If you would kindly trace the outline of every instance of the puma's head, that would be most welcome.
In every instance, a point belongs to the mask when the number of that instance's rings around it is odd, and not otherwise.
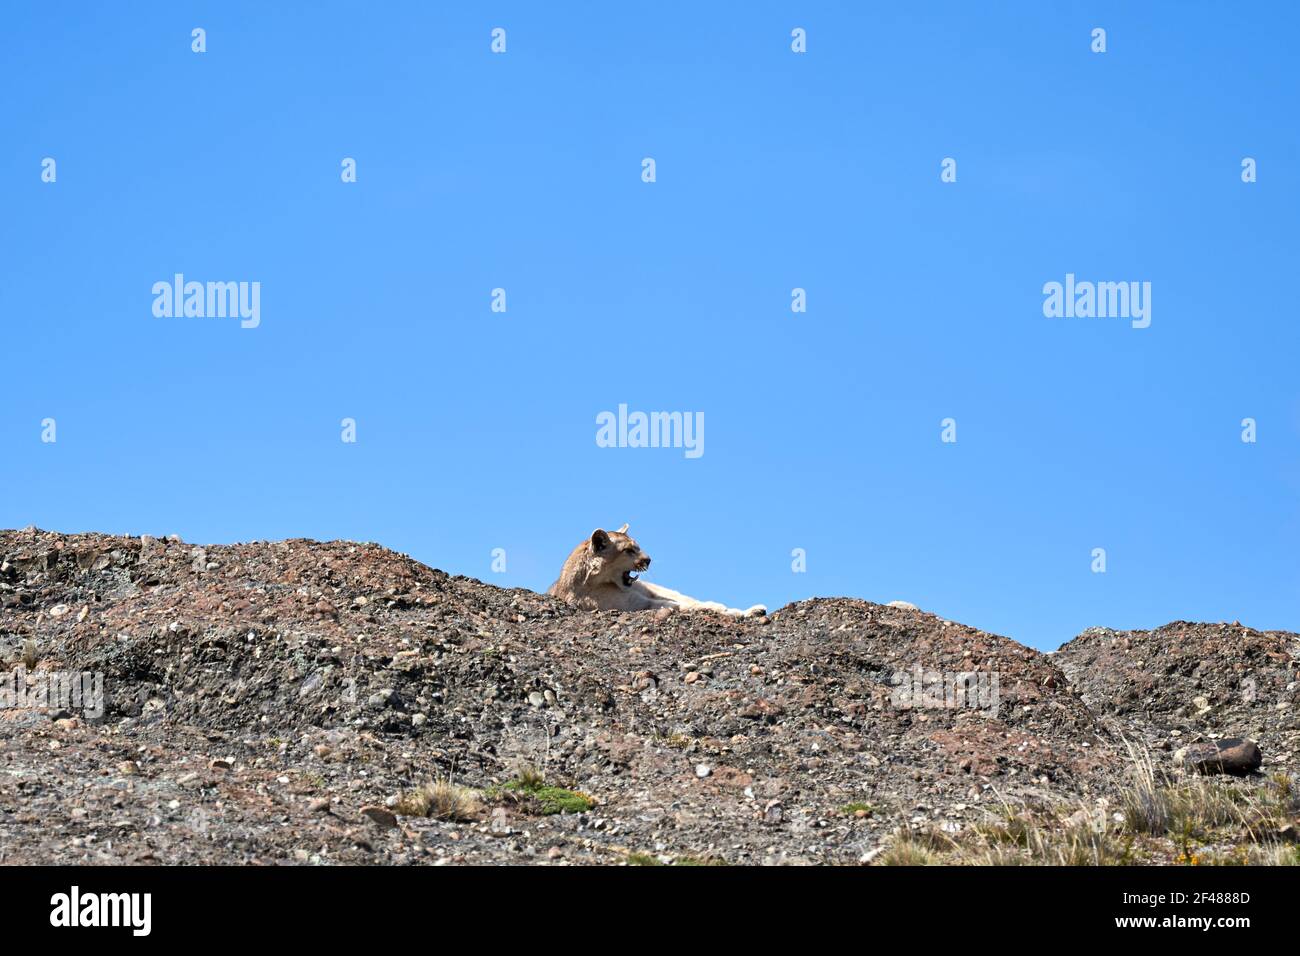
[[[651,558],[643,553],[636,541],[626,534],[628,525],[624,524],[619,530],[610,532],[599,528],[592,533],[588,546],[591,557],[588,581],[593,584],[611,582],[625,588],[631,587],[636,578],[636,572],[644,571],[650,566]]]

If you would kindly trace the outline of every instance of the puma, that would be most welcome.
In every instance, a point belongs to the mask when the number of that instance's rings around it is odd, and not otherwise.
[[[701,601],[667,588],[639,579],[637,575],[650,567],[651,559],[627,533],[628,524],[615,531],[596,530],[572,551],[565,563],[558,579],[546,592],[575,605],[603,610],[638,611],[666,608],[686,611],[709,610],[732,616],[761,616],[768,613],[763,605],[755,605],[745,610],[730,608],[718,602]]]

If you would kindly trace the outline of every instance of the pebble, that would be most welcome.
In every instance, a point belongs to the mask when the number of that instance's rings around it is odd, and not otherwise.
[[[396,702],[396,693],[390,688],[385,688],[369,696],[367,700],[367,706],[373,709],[380,709],[387,707],[395,706]]]

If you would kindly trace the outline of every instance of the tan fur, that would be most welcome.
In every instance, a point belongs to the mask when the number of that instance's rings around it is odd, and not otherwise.
[[[546,592],[575,605],[603,610],[639,611],[666,608],[686,611],[709,610],[733,616],[760,616],[766,614],[765,606],[756,605],[746,610],[735,609],[716,602],[700,601],[675,591],[629,576],[647,570],[652,560],[627,533],[626,523],[617,531],[609,532],[599,529],[571,552],[563,567],[559,578]]]

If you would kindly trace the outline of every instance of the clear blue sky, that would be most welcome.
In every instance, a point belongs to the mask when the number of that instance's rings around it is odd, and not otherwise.
[[[426,4],[166,3],[9,5],[0,34],[0,241],[4,403],[0,404],[0,526],[178,535],[202,543],[299,536],[374,540],[436,566],[504,585],[546,588],[569,550],[596,526],[630,528],[655,560],[653,579],[700,597],[773,607],[818,594],[907,600],[951,618],[1050,649],[1087,626],[1146,627],[1186,618],[1300,630],[1300,317],[1296,309],[1299,13],[1292,3],[884,3]],[[245,331],[232,319],[154,318],[151,287],[179,272],[194,280],[261,282],[261,327]],[[1042,286],[1065,277],[1152,282],[1152,324],[1044,317]],[[618,407],[704,412],[706,452],[596,447],[596,413]],[[507,54],[489,51],[492,27],[507,29]],[[808,313],[790,312],[791,288],[807,289]],[[942,158],[958,160],[958,182],[940,183]],[[808,53],[790,52],[792,28],[807,29]],[[342,158],[357,159],[358,183],[340,182]],[[207,29],[207,53],[191,53],[191,28]],[[357,419],[358,442],[340,441],[342,418]],[[1240,181],[1245,156],[1258,160],[1258,183]],[[1240,441],[1244,417],[1258,420],[1258,442]],[[957,420],[957,443],[939,441],[944,417]],[[657,183],[641,182],[642,158],[657,160]],[[1107,29],[1107,53],[1089,51],[1096,26]],[[791,549],[806,549],[807,573],[791,572]],[[507,289],[507,313],[489,310],[495,287]],[[42,158],[57,160],[57,182],[41,182]],[[57,420],[57,443],[41,442],[43,418]],[[496,547],[507,550],[507,574],[490,571]],[[1107,549],[1107,573],[1091,573],[1096,547]]]

